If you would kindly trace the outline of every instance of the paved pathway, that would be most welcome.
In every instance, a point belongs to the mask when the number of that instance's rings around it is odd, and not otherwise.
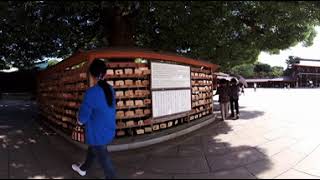
[[[319,129],[320,125],[318,106],[317,102],[320,98],[320,90],[294,89],[287,90],[281,89],[258,89],[256,93],[249,89],[240,101],[241,109],[241,117],[238,121],[228,120],[224,122],[216,122],[195,132],[173,140],[146,148],[136,150],[112,153],[112,158],[117,169],[119,176],[125,178],[231,178],[320,178],[320,133]],[[85,152],[72,145],[53,132],[35,122],[33,112],[35,111],[33,102],[23,101],[1,101],[0,106],[0,178],[80,178],[77,174],[71,171],[70,166],[73,162],[83,160]],[[97,165],[89,172],[87,178],[99,178],[103,176]]]

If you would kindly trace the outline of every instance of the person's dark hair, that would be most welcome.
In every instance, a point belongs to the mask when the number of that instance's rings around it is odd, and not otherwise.
[[[237,80],[234,78],[232,78],[231,81],[231,83],[237,83]]]
[[[107,81],[102,78],[105,76],[106,72],[107,69],[104,61],[97,59],[95,59],[91,64],[89,68],[89,71],[92,76],[96,78],[99,78],[98,83],[99,86],[103,89],[105,96],[107,104],[111,107],[113,106],[113,103],[114,99],[111,86],[106,82]]]
[[[227,80],[225,79],[221,79],[220,82],[220,84],[226,84],[227,82]]]

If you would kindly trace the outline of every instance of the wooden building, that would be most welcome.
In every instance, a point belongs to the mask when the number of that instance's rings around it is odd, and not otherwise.
[[[295,81],[295,87],[320,87],[320,66],[318,66],[294,64],[293,66],[292,64],[292,77]]]
[[[38,74],[38,102],[41,116],[49,123],[58,128],[75,141],[84,142],[84,129],[76,125],[76,114],[81,103],[84,92],[93,84],[92,78],[88,73],[88,68],[91,62],[95,59],[101,59],[105,61],[108,69],[107,70],[106,78],[116,91],[117,117],[116,121],[117,127],[117,138],[141,136],[143,133],[146,137],[155,132],[160,131],[204,118],[208,118],[213,117],[213,109],[212,92],[215,87],[215,78],[214,73],[218,67],[217,65],[196,59],[189,58],[170,53],[161,53],[143,49],[106,48],[87,51],[80,51],[54,66],[43,71]]]
[[[246,79],[247,83],[249,88],[253,88],[254,87],[254,83],[256,83],[258,88],[260,87],[263,88],[282,88],[290,86],[290,87],[294,87],[295,85],[295,81],[290,77],[282,77],[278,78],[271,78],[253,79]]]

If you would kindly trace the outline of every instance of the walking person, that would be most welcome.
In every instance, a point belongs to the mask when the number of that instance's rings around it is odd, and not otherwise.
[[[215,95],[219,95],[219,100],[221,113],[222,121],[226,120],[226,119],[228,115],[229,98],[229,87],[227,85],[227,80],[223,79],[220,82],[220,86],[219,86]]]
[[[257,86],[256,82],[255,84],[254,82],[254,90],[256,93]]]
[[[78,123],[85,126],[86,140],[88,146],[87,156],[85,162],[81,164],[73,164],[72,169],[82,176],[85,176],[87,172],[90,168],[96,158],[104,171],[105,179],[114,179],[116,176],[115,171],[113,167],[111,159],[107,150],[107,144],[111,143],[115,136],[116,127],[115,118],[116,111],[115,106],[115,95],[114,90],[111,85],[108,84],[104,78],[106,71],[106,67],[105,63],[101,60],[94,60],[91,64],[89,68],[90,73],[95,79],[95,85],[87,90],[84,96],[83,101],[80,107],[78,117]]]
[[[235,121],[235,119],[239,119],[239,102],[238,104],[239,98],[240,87],[237,83],[237,81],[234,77],[232,80],[231,78],[231,86],[229,87],[230,91],[229,90],[230,94],[229,93],[230,97],[230,102],[231,110],[231,114],[230,118],[233,118]],[[236,117],[234,111],[234,109],[236,112]]]
[[[239,86],[241,90],[241,94],[244,95],[245,95],[244,90],[244,85],[241,83],[239,83]]]

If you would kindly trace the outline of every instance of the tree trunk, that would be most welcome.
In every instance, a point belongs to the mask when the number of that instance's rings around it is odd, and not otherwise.
[[[120,9],[118,8],[113,9],[113,10],[109,25],[111,27],[107,27],[111,30],[108,33],[108,37],[107,37],[109,45],[110,46],[115,47],[119,46],[124,47],[131,47],[135,45],[133,37],[133,18],[128,15],[123,16]]]

